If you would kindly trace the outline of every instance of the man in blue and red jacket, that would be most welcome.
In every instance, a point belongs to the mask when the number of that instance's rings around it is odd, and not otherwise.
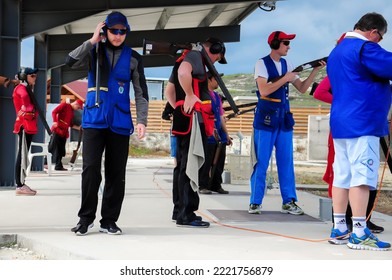
[[[349,248],[361,250],[387,250],[391,247],[390,243],[380,241],[371,233],[366,224],[366,213],[369,197],[369,191],[377,188],[378,171],[380,163],[379,152],[379,138],[389,134],[387,117],[391,104],[391,97],[390,80],[392,80],[392,53],[385,50],[378,44],[382,39],[387,30],[387,23],[382,15],[375,13],[367,13],[355,24],[353,32],[347,32],[344,39],[333,49],[328,59],[327,73],[330,81],[333,93],[333,98],[331,110],[330,125],[334,144],[335,156],[333,167],[334,175],[332,195],[334,214],[334,227],[331,232],[331,237],[343,244],[347,243],[348,232],[345,217],[346,210],[349,200],[353,215],[352,219],[353,229],[347,244]]]

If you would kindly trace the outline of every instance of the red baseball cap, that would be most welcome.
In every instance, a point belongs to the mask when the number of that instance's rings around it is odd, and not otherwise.
[[[271,33],[268,38],[268,44],[271,45],[272,40],[276,38],[274,37],[277,35],[276,39],[280,41],[287,40],[291,40],[295,38],[296,36],[296,34],[287,34],[281,31],[276,31],[275,31]],[[278,33],[279,32],[279,34],[275,34]]]
[[[76,101],[79,105],[82,109],[83,107],[83,101],[81,99],[77,99]]]

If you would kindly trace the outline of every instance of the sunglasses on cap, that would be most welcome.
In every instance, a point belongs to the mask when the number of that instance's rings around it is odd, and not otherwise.
[[[109,32],[114,35],[125,35],[127,33],[127,29],[108,29]]]
[[[289,46],[290,45],[290,41],[281,41],[281,44],[282,42],[285,46]]]

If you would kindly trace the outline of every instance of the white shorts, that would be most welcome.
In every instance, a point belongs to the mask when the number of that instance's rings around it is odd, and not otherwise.
[[[379,137],[371,136],[361,136],[363,137],[348,139],[333,139],[335,152],[335,156],[333,165],[334,177],[333,186],[348,189],[351,187],[362,185],[368,185],[372,191],[377,188],[378,172],[380,164],[379,147]]]

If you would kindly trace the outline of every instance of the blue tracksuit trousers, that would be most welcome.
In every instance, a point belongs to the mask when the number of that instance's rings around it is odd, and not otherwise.
[[[297,201],[295,182],[293,154],[293,130],[285,131],[278,129],[271,131],[262,130],[258,129],[254,129],[254,144],[257,161],[256,165],[254,166],[250,181],[251,191],[250,204],[262,204],[262,201],[265,194],[266,184],[266,174],[268,169],[269,163],[273,148],[275,145],[275,152],[279,183],[283,204],[293,201]]]

